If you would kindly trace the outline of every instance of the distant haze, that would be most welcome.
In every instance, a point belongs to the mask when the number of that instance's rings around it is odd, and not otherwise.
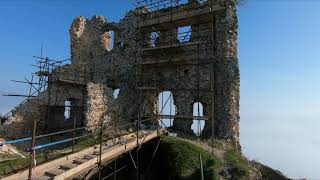
[[[241,142],[244,153],[251,159],[255,159],[283,172],[291,178],[301,178],[320,179],[320,137],[319,133],[320,121],[320,53],[319,49],[320,35],[320,1],[316,0],[249,0],[245,5],[241,6],[239,13],[239,48],[241,72]]]
[[[320,179],[320,137],[319,133],[320,119],[320,0],[246,0],[244,5],[239,7],[239,56],[241,72],[241,143],[244,154],[250,159],[257,160],[281,171],[292,178],[301,178]],[[94,0],[90,1],[80,0],[75,1],[51,0],[0,0],[0,7],[0,47],[1,51],[0,56],[0,94],[15,93],[25,94],[29,91],[27,86],[10,82],[10,80],[23,80],[30,77],[30,73],[35,70],[29,65],[33,64],[33,55],[39,55],[41,44],[44,44],[44,55],[56,59],[66,59],[70,57],[69,28],[72,21],[78,15],[89,17],[95,14],[106,16],[109,21],[117,21],[124,16],[126,11],[131,10],[134,0],[109,1],[105,0]],[[0,112],[5,113],[15,106],[22,99],[0,96]]]

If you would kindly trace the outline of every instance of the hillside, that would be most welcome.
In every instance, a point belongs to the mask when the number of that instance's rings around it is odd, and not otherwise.
[[[288,179],[280,172],[259,163],[249,161],[229,143],[221,140],[214,140],[214,154],[213,156],[210,142],[197,140],[189,140],[171,137],[163,137],[161,141],[160,146],[154,160],[156,163],[152,169],[152,172],[150,178],[154,180],[159,179],[191,180],[197,179],[201,179],[200,162],[200,156],[201,154],[203,165],[204,179],[221,179],[244,180],[253,179],[276,180]],[[148,148],[144,150],[151,151]]]

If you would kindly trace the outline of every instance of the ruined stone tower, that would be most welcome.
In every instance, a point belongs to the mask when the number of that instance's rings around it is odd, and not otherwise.
[[[120,119],[129,119],[138,115],[142,118],[153,117],[157,116],[157,97],[161,91],[171,91],[177,111],[174,120],[173,129],[179,132],[192,134],[191,127],[193,117],[193,104],[200,101],[203,105],[206,118],[203,135],[207,137],[211,136],[214,129],[214,137],[229,139],[239,145],[239,92],[240,80],[237,49],[237,32],[238,26],[236,10],[236,3],[232,0],[213,0],[204,1],[190,0],[184,3],[173,3],[164,5],[142,4],[137,8],[127,13],[125,17],[118,23],[110,23],[103,17],[95,16],[90,19],[81,16],[76,18],[73,22],[70,29],[71,43],[71,64],[63,66],[59,71],[59,77],[49,77],[53,80],[64,81],[51,85],[57,88],[61,87],[71,90],[67,97],[63,97],[59,106],[48,103],[48,99],[55,99],[62,90],[50,94],[47,90],[36,98],[39,102],[33,104],[31,110],[26,108],[18,108],[13,115],[12,119],[19,116],[19,122],[26,122],[32,118],[37,118],[42,126],[55,129],[67,128],[71,125],[65,124],[62,115],[63,99],[70,99],[72,105],[78,104],[70,109],[82,125],[89,126],[98,122],[108,110],[110,101],[114,101]],[[111,100],[112,90],[116,89],[120,89],[119,97],[115,100]],[[83,76],[71,79],[69,74],[78,74],[74,71],[85,72]],[[23,115],[27,111],[38,111],[30,117],[23,119]],[[54,112],[56,118],[44,118],[50,115]],[[49,112],[43,105],[52,106]],[[76,108],[81,104],[81,108]]]

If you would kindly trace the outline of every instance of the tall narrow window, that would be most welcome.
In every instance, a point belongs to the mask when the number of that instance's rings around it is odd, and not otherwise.
[[[202,118],[200,117],[203,117],[203,107],[202,103],[198,102],[195,102],[193,105],[193,115],[195,118],[193,119],[193,123],[191,127],[191,128],[195,134],[197,136],[201,136],[202,130],[204,129],[205,121],[200,119]]]
[[[70,119],[71,115],[71,101],[69,100],[65,100],[64,105],[64,113],[65,121],[68,121]]]
[[[190,41],[191,38],[192,28],[191,26],[185,26],[181,27],[178,27],[178,35],[177,37],[180,43],[186,42]]]
[[[152,32],[150,35],[150,46],[153,47],[157,47],[159,43],[160,33],[161,32]]]
[[[119,95],[120,91],[120,89],[116,89],[113,91],[113,95],[114,99],[117,99]]]
[[[169,127],[173,126],[174,115],[176,115],[176,106],[174,105],[172,92],[170,91],[164,91],[160,93],[158,97],[158,107],[157,111],[161,118],[160,119],[159,125],[162,127]]]
[[[103,42],[105,47],[107,51],[111,51],[114,47],[114,44],[115,34],[114,30],[112,30],[105,32],[103,35]]]

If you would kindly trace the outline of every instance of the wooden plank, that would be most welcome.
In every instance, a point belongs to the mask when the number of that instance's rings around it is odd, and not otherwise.
[[[81,164],[85,162],[87,162],[87,160],[81,159],[75,159],[74,158],[73,163],[77,164]]]
[[[75,81],[66,79],[62,79],[58,78],[60,79],[53,80],[50,82],[60,83],[71,84],[85,86],[87,85],[87,83],[82,81]]]
[[[208,59],[203,59],[199,61],[193,60],[195,59],[179,58],[175,58],[177,59],[173,59],[155,60],[147,60],[143,62],[140,63],[140,65],[145,66],[149,66],[147,67],[153,66],[151,67],[158,66],[169,65],[173,64],[178,65],[180,64],[185,66],[188,65],[207,65],[211,64],[212,60]]]
[[[176,115],[160,115],[158,116],[162,119],[168,119],[172,118],[170,119],[177,118],[186,119],[201,120],[207,120],[210,118],[207,116],[192,116]]]
[[[143,90],[157,90],[157,87],[137,87],[134,89]]]
[[[210,118],[207,116],[195,116],[179,115],[158,115],[158,118],[163,119],[172,119],[176,118],[185,119],[202,120],[207,120]],[[146,117],[142,117],[145,118],[149,118],[152,116],[144,116]],[[156,115],[155,117],[157,117]]]
[[[95,149],[94,147],[90,147],[88,148],[83,150],[77,153],[66,156],[52,161],[35,167],[35,171],[36,175],[40,175],[41,173],[54,168],[64,163],[69,160],[71,160],[79,156],[82,156],[89,153],[94,151]],[[18,179],[20,180],[27,179],[28,175],[28,170],[23,170],[25,171],[22,171],[13,175],[6,177],[5,177],[1,180],[13,180]]]
[[[49,176],[54,177],[65,172],[67,170],[63,169],[54,169],[50,170],[46,172],[44,173]]]
[[[138,145],[136,141],[133,138],[133,140],[123,145],[120,145],[115,148],[111,149],[105,153],[103,153],[101,157],[102,161],[108,161],[115,157],[120,155],[135,148]],[[97,159],[92,159],[82,164],[63,173],[53,178],[57,180],[68,179],[72,177],[76,174],[80,172],[83,172],[83,169],[87,169],[91,167],[91,166],[95,166],[96,163],[98,163]],[[161,130],[159,135],[157,131],[150,132],[152,133],[147,133],[146,137],[140,137],[139,139],[139,143],[146,142],[150,141],[150,140],[155,138],[166,131],[162,130]]]
[[[138,25],[139,28],[144,28],[170,22],[170,23],[183,20],[186,19],[190,19],[194,17],[203,15],[207,14],[224,9],[220,6],[214,6],[213,8],[209,7],[187,11],[183,11],[175,13],[157,17],[158,18],[154,18],[140,22]]]
[[[34,75],[41,76],[49,76],[51,73],[48,71],[39,71],[34,73],[36,74]]]
[[[96,155],[86,155],[82,158],[85,159],[89,159],[96,158],[98,156]]]
[[[70,163],[66,164],[60,165],[60,169],[64,169],[67,170],[71,169],[77,166],[79,164]]]
[[[206,42],[198,41],[194,41],[196,42],[191,42],[179,43],[167,45],[156,47],[152,47],[144,48],[140,51],[148,51],[159,50],[163,49],[174,48],[186,46],[190,46],[195,45],[203,44]]]
[[[92,165],[87,167],[88,169],[82,169],[82,171],[75,172],[74,170],[72,174],[76,175],[77,173],[80,174],[86,171],[95,166],[98,161],[98,158],[94,157],[94,155],[92,159],[86,161],[86,160],[82,159],[84,157],[87,155],[92,156],[97,149],[99,149],[99,145],[94,146],[96,147],[91,147],[83,150],[74,154],[69,155],[52,161],[35,167],[35,174],[38,180],[39,179],[47,179],[48,177],[46,173],[47,172],[56,169],[66,170],[68,167],[64,165],[69,164],[71,168],[72,165],[72,168],[66,171],[66,172],[82,166],[83,164],[87,164],[87,162],[93,162],[93,164]],[[112,146],[112,147],[105,149],[104,147],[103,152],[103,153],[107,153],[110,151],[114,152],[117,148],[121,147],[125,149],[125,150],[129,148],[128,143],[131,142],[135,141],[136,133],[138,132],[135,132],[124,135],[118,138],[121,142],[122,141],[132,140],[130,141],[121,145]],[[3,178],[3,180],[15,180],[17,179],[22,180],[26,180],[28,176],[28,170],[25,170],[10,176]],[[139,131],[140,139],[142,139],[138,142],[141,143],[143,139],[143,134],[148,134],[148,132],[144,131]],[[72,164],[72,161],[76,160],[80,161],[80,159],[84,160],[81,165],[77,164]],[[108,160],[104,155],[104,157],[103,161],[108,161]],[[112,154],[117,156],[121,154],[116,153]],[[108,158],[112,157],[115,158],[112,156],[108,157]],[[61,166],[65,167],[61,168]],[[127,151],[122,151],[125,152]]]

